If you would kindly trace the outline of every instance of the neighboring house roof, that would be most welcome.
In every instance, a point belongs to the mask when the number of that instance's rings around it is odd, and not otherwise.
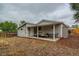
[[[70,27],[68,25],[64,24],[64,22],[57,21],[47,20],[41,20],[41,21],[35,24],[33,23],[26,23],[22,25],[19,27],[18,28],[18,29],[26,25],[26,24],[35,25],[37,26],[38,24],[38,26],[43,25],[54,24],[62,24],[66,26],[66,27]],[[46,22],[48,23],[45,23]]]

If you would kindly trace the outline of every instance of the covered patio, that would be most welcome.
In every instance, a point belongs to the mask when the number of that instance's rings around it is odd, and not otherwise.
[[[43,39],[48,40],[46,39],[51,40],[56,40],[57,39],[58,40],[59,39],[59,35],[61,35],[62,38],[62,25],[56,24],[50,24],[48,25],[40,25],[32,27],[28,27],[29,35],[29,37]]]

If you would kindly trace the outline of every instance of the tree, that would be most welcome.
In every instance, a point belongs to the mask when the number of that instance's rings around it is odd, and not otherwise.
[[[79,21],[79,3],[71,3],[71,8],[76,11],[76,14],[74,14],[74,19],[76,19],[76,21]]]
[[[79,28],[79,25],[72,25],[72,28]]]
[[[16,23],[12,23],[12,22],[5,21],[5,22],[0,23],[0,29],[4,32],[16,32],[17,31],[17,27]]]

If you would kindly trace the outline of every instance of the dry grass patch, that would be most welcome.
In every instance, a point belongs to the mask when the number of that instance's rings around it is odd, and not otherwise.
[[[1,39],[0,40],[0,48],[7,48],[9,46],[9,42],[3,38]]]
[[[49,55],[50,56],[55,55],[53,56],[58,55],[79,55],[79,38],[78,40],[79,37],[71,37],[67,39],[62,39],[56,42],[45,41],[43,40],[34,39],[24,38],[16,37],[12,37],[10,38],[0,38],[0,55],[5,55],[14,56],[18,55],[21,56],[19,55],[27,56],[25,55],[30,56],[30,55],[34,56],[32,55],[38,56],[36,55],[43,56],[44,55],[45,56]]]

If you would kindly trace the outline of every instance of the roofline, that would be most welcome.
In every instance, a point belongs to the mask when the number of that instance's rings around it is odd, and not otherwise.
[[[29,23],[26,23],[18,27],[18,29],[22,27],[27,24],[36,25],[32,23],[27,22]]]
[[[69,26],[64,23],[61,24],[65,25],[67,28],[71,27]]]
[[[42,22],[42,21],[53,22],[64,23],[59,21],[47,20],[44,19],[37,23],[38,24]]]
[[[58,24],[62,24],[66,26],[66,27],[70,27],[63,22],[51,20],[46,20],[44,19],[42,20],[41,21],[37,23],[37,26],[40,22],[44,21],[51,22],[57,22]]]
[[[18,29],[24,26],[25,24],[26,26],[26,23],[18,27]]]
[[[58,24],[62,24],[66,26],[66,27],[70,27],[63,22],[58,21],[46,20],[44,19],[35,24],[29,22],[24,24],[19,27],[18,28],[18,29],[22,27],[27,24],[36,25],[36,26],[43,21],[52,22],[58,22]]]

